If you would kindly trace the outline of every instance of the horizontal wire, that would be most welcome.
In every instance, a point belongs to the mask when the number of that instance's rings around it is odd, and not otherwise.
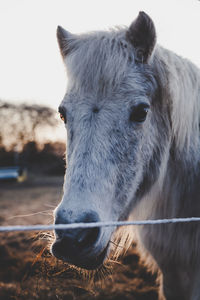
[[[0,232],[6,232],[25,231],[38,231],[43,230],[43,231],[59,229],[60,230],[66,230],[82,228],[86,228],[107,227],[117,227],[122,226],[139,225],[151,225],[162,224],[179,223],[198,222],[200,221],[200,217],[193,217],[189,218],[182,218],[162,219],[152,220],[130,221],[110,221],[104,222],[82,223],[61,224],[41,225],[42,224],[34,225],[27,225],[5,226],[0,226]]]

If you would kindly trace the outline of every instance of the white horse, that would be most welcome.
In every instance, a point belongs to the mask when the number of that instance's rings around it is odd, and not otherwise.
[[[67,148],[67,158],[68,164],[64,186],[64,197],[55,212],[55,224],[81,222],[114,221],[132,219],[149,219],[200,216],[200,145],[199,132],[200,102],[200,70],[189,61],[180,57],[156,44],[156,33],[153,21],[144,12],[140,12],[137,18],[129,27],[106,32],[97,32],[80,35],[71,34],[59,26],[57,32],[59,45],[68,73],[68,89],[59,109],[66,126],[68,137]],[[150,264],[158,267],[161,271],[162,279],[160,299],[177,300],[200,299],[200,227],[199,223],[183,224],[151,225],[135,228],[142,252]],[[55,240],[52,246],[52,253],[58,258],[80,267],[88,269],[97,269],[111,252],[111,238],[122,239],[127,247],[126,236],[112,227],[55,231]]]

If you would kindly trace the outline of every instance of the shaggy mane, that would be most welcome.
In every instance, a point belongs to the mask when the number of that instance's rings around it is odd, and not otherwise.
[[[74,88],[77,90],[81,89],[83,91],[94,92],[103,96],[111,91],[113,91],[121,82],[127,69],[128,64],[134,60],[134,55],[132,50],[125,38],[125,30],[116,31],[115,29],[109,32],[103,32],[91,33],[86,35],[82,35],[76,39],[71,39],[68,46],[72,49],[71,53],[66,58],[67,69],[69,69],[68,76],[75,84]]]

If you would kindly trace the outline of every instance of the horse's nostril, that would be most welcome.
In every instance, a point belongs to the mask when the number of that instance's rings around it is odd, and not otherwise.
[[[77,243],[80,248],[85,248],[95,244],[95,243],[98,239],[100,232],[99,228],[91,228],[83,230],[78,234],[77,240]]]
[[[80,250],[83,250],[84,248],[88,248],[94,245],[98,239],[100,234],[100,229],[98,228],[79,228],[75,229],[65,230],[57,229],[55,230],[57,238],[61,239],[65,238],[69,241],[71,241],[67,247],[71,247],[70,244],[74,246],[72,247],[76,247]],[[62,210],[58,211],[55,220],[55,224],[69,224],[73,222],[80,223],[78,222],[85,223],[92,223],[97,222],[99,221],[99,217],[96,212],[92,211],[88,211],[83,213],[77,218],[75,220],[71,219],[71,215],[70,215],[69,211],[65,211],[65,212]]]

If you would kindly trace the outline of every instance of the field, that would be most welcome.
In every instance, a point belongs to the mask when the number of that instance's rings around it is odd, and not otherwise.
[[[157,299],[157,293],[156,276],[147,272],[141,261],[134,245],[126,255],[119,263],[115,263],[107,269],[91,276],[79,271],[73,269],[67,265],[53,258],[49,252],[48,247],[51,234],[49,234],[30,232],[32,233],[1,233],[0,242],[0,300],[14,299],[33,300],[39,299],[44,300],[73,300],[80,299],[89,300],[93,299],[102,300],[129,300],[127,299],[153,300]],[[47,224],[52,222],[52,211],[61,198],[63,177],[54,177],[30,176],[27,182],[23,183],[0,183],[0,225],[35,224]]]

